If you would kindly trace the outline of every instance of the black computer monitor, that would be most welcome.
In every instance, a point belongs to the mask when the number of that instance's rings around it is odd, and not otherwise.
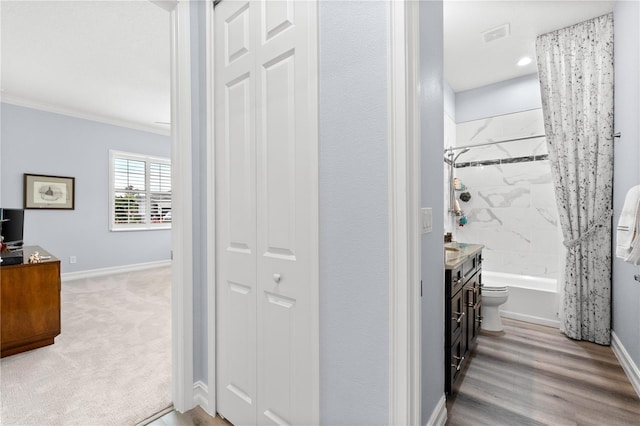
[[[12,248],[22,247],[23,243],[24,217],[24,209],[0,208],[0,220],[1,234],[3,243]]]

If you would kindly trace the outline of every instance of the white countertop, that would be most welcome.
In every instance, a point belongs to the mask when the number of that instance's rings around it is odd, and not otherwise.
[[[485,246],[481,244],[472,244],[453,242],[444,244],[445,250],[445,269],[453,269],[457,267],[467,260],[471,256],[482,250]]]

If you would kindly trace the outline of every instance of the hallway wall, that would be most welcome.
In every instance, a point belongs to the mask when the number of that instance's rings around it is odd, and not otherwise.
[[[640,3],[631,1],[617,1],[614,11],[615,51],[614,55],[615,83],[615,105],[614,130],[622,133],[622,137],[614,142],[614,214],[613,219],[614,231],[618,222],[626,193],[632,186],[640,185],[640,128],[638,120],[640,113],[640,85],[638,79],[640,72]],[[614,257],[613,266],[613,321],[612,328],[635,363],[636,367],[640,367],[640,283],[633,279],[634,274],[640,273],[640,267],[634,266]],[[614,234],[614,248],[617,241]]]
[[[443,194],[444,182],[442,154],[444,135],[444,91],[443,68],[443,3],[439,0],[420,2],[420,79],[421,95],[420,99],[421,135],[421,206],[433,208],[433,232],[421,236],[422,309],[421,331],[422,339],[422,424],[426,424],[444,394],[444,262],[444,219],[440,213],[444,208],[444,199]]]
[[[319,102],[319,148],[320,281],[320,419],[322,424],[372,425],[386,422],[389,417],[389,310],[387,102],[387,2],[353,2],[319,1]]]

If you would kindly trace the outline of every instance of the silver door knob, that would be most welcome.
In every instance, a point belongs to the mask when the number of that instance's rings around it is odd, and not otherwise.
[[[281,279],[281,275],[276,273],[275,274],[274,272],[273,277],[274,282],[279,283]]]

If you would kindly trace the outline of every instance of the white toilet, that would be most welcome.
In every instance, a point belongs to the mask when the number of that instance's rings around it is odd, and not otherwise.
[[[503,330],[503,327],[499,311],[499,307],[507,301],[508,297],[508,287],[504,284],[492,282],[482,282],[482,329],[486,331],[491,331],[498,332]]]

